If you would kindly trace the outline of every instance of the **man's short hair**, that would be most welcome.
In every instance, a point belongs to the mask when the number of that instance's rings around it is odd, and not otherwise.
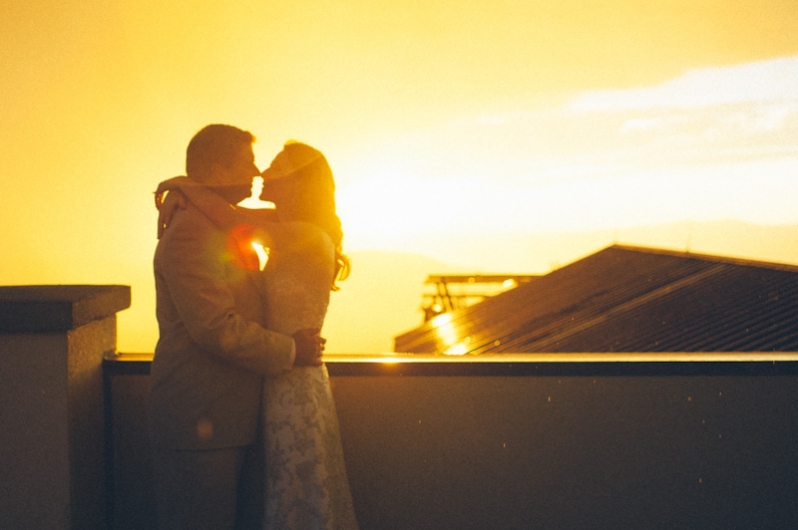
[[[212,124],[205,127],[195,134],[188,145],[186,153],[186,175],[191,178],[200,182],[205,182],[210,176],[213,165],[217,164],[227,167],[232,165],[242,146],[250,145],[255,141],[255,137],[249,132],[230,125],[218,124]]]

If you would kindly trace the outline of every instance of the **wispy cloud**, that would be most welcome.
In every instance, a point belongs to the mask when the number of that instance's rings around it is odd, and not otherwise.
[[[567,106],[574,111],[614,111],[656,109],[696,109],[726,105],[750,103],[796,102],[798,98],[798,57],[789,57],[725,67],[690,70],[678,77],[656,86],[617,90],[589,91],[576,96]]]
[[[685,220],[737,219],[761,223],[798,223],[798,103],[798,56],[736,66],[695,70],[656,86],[575,94],[553,105],[523,107],[466,117],[440,127],[411,134],[388,147],[380,164],[364,164],[364,180],[386,177],[401,183],[404,200],[393,215],[398,218],[409,210],[423,213],[426,221],[418,225],[419,230],[479,231],[546,230],[578,230],[622,227]],[[374,208],[382,215],[390,215],[394,205],[389,201]]]
[[[498,114],[494,120],[482,115],[474,121],[474,128],[484,149],[474,151],[474,159],[497,143],[516,145],[515,161],[503,176],[509,179],[526,178],[528,182],[572,181],[574,177],[584,179],[617,176],[619,172],[634,172],[642,178],[653,170],[710,164],[731,164],[758,159],[798,158],[798,56],[729,67],[694,70],[655,86],[606,91],[592,91],[578,94],[558,106],[530,111],[520,110]],[[528,171],[525,176],[515,170],[520,167]]]

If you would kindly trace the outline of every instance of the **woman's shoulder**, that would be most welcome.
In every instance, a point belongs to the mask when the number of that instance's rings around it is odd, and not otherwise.
[[[317,225],[309,222],[297,221],[279,222],[280,239],[280,243],[287,246],[314,247],[325,247],[333,245],[331,238],[326,232]]]

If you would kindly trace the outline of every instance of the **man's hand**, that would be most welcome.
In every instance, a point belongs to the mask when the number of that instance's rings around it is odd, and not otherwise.
[[[322,356],[323,346],[326,340],[319,337],[320,329],[304,329],[297,332],[293,335],[296,348],[296,354],[294,366],[322,366]]]

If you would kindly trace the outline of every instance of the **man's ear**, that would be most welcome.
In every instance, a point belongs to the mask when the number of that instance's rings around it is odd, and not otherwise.
[[[206,184],[212,186],[215,184],[217,184],[225,182],[225,178],[227,175],[228,169],[225,165],[218,163],[211,164],[208,175],[209,178],[207,179]]]

